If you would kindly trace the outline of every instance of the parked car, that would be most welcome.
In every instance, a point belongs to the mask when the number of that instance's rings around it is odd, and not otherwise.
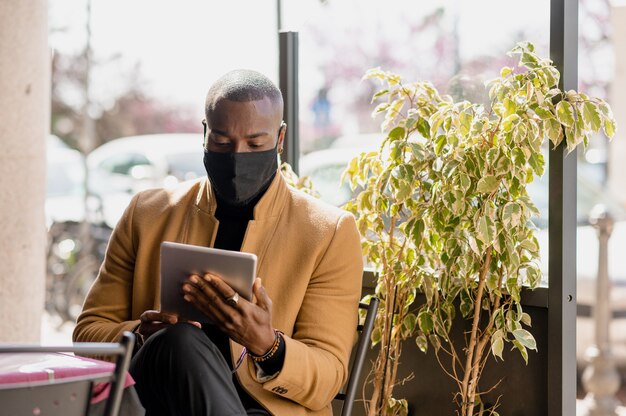
[[[50,135],[47,140],[47,167],[45,208],[46,222],[48,229],[53,222],[82,221],[84,217],[84,187],[85,171],[84,158],[80,152],[67,146],[58,136]]]
[[[113,140],[98,147],[87,156],[88,178],[88,190],[90,194],[99,196],[102,201],[102,210],[106,223],[112,227],[116,224],[132,196],[142,190],[153,187],[169,187],[186,180],[190,180],[206,174],[203,163],[202,142],[202,134],[181,133],[179,134],[156,134],[124,137]]]

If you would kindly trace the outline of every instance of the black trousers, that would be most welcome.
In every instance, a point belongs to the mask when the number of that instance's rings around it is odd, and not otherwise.
[[[247,413],[242,404],[232,380],[231,370],[220,351],[202,330],[192,325],[183,323],[171,326],[161,330],[151,336],[131,360],[130,372],[136,382],[135,388],[148,416],[209,416],[270,415],[256,410]]]

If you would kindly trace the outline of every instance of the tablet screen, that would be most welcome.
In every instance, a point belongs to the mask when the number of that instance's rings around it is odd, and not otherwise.
[[[207,317],[188,302],[183,299],[182,283],[192,274],[202,275],[208,272],[218,275],[244,298],[248,300],[252,300],[252,286],[255,278],[257,258],[255,254],[170,242],[161,242],[161,284],[160,288],[161,302],[161,311],[175,314],[182,318],[206,323]]]

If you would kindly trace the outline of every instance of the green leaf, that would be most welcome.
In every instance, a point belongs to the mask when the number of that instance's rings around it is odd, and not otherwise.
[[[521,221],[522,212],[522,208],[518,203],[514,202],[508,202],[504,207],[502,211],[502,219],[504,227],[515,227],[519,225]]]
[[[424,334],[420,334],[417,338],[416,336],[416,343],[419,349],[424,353],[426,353],[428,348],[428,344],[426,336]]]
[[[535,241],[531,239],[524,239],[520,244],[521,247],[531,252],[532,253],[537,253],[539,248]]]
[[[372,339],[372,345],[374,345],[378,344],[381,340],[381,332],[380,328],[376,327],[375,327],[372,332],[371,341]]]
[[[403,336],[405,337],[409,337],[413,332],[415,328],[417,320],[416,316],[412,313],[408,313],[405,317],[403,324]]]
[[[496,228],[494,223],[491,218],[486,215],[480,217],[477,228],[477,233],[476,238],[482,242],[486,245],[490,245],[494,241],[496,237]]]
[[[561,124],[557,120],[553,119],[549,119],[544,121],[544,128],[548,137],[555,147],[559,145],[563,138],[563,129]]]
[[[405,136],[405,131],[404,127],[399,126],[394,128],[390,131],[388,135],[389,139],[393,141],[403,139]]]
[[[502,361],[503,359],[502,355],[504,346],[504,342],[502,330],[498,330],[491,336],[491,351],[494,357],[499,357]]]
[[[503,78],[507,77],[507,76],[513,72],[513,68],[509,67],[503,67],[500,72],[500,77]]]
[[[531,326],[531,319],[530,315],[526,313],[522,313],[520,320],[521,322],[530,327]]]
[[[542,176],[544,172],[544,158],[542,154],[538,153],[534,154],[532,154],[528,161],[534,172],[537,176]]]
[[[436,353],[437,352],[438,352],[441,347],[441,341],[438,335],[434,334],[430,334],[428,338],[432,346],[434,347]]]
[[[538,106],[534,110],[537,115],[540,119],[544,120],[553,119],[554,117],[553,113],[551,111],[547,110],[542,107]]]
[[[431,332],[434,327],[433,318],[431,313],[425,309],[424,309],[418,313],[418,321],[419,327],[421,331],[427,334]]]
[[[427,136],[433,137],[438,131],[444,120],[443,114],[439,112],[438,112],[434,114],[433,114],[429,120],[430,128],[429,135]]]
[[[515,347],[519,350],[526,364],[528,364],[528,353],[526,348],[522,343],[517,340],[513,340],[513,343]]]
[[[377,100],[376,99],[385,95],[389,93],[389,89],[383,89],[374,94],[371,100],[371,103],[375,103],[373,102]]]
[[[408,198],[412,193],[412,188],[409,182],[405,180],[401,180],[398,185],[398,188],[396,194],[396,199],[400,202],[401,202]]]
[[[533,266],[531,267],[526,268],[526,274],[528,281],[528,283],[531,288],[535,288],[540,283],[542,275],[539,269]]]
[[[443,135],[443,134],[438,136],[435,140],[435,153],[438,157],[441,153],[443,148],[447,143],[447,139],[446,135]]]
[[[574,123],[575,123],[573,106],[567,101],[560,101],[556,106],[556,112],[557,120],[562,124],[568,127],[573,127]]]
[[[614,137],[616,129],[616,125],[614,120],[608,118],[604,118],[603,121],[603,128],[605,133],[608,138],[610,138]]]
[[[471,185],[471,182],[469,178],[466,174],[463,173],[459,175],[459,185],[462,192],[465,193],[467,192]]]
[[[583,119],[590,127],[593,132],[597,132],[601,128],[602,124],[600,113],[597,106],[593,102],[587,101],[583,103],[583,109],[582,116],[583,114]]]
[[[503,120],[502,125],[503,131],[506,132],[510,132],[515,124],[519,121],[520,117],[516,114],[511,114]]]
[[[425,118],[419,118],[417,122],[417,130],[422,137],[425,138],[429,137],[430,131],[430,126],[428,122]]]
[[[480,179],[477,185],[477,192],[482,193],[490,193],[494,191],[499,187],[500,181],[495,177],[491,175],[484,177]]]
[[[535,54],[527,52],[523,52],[521,58],[521,63],[525,66],[530,69],[535,69],[539,67],[538,60],[537,56]]]
[[[460,294],[460,310],[463,317],[467,318],[473,310],[473,302],[471,298],[467,292],[463,290]]]
[[[424,161],[426,158],[427,153],[426,149],[423,144],[411,142],[412,143],[409,143],[410,148],[413,155],[418,161]]]
[[[503,102],[504,108],[504,112],[503,116],[507,118],[511,115],[515,114],[517,110],[517,107],[514,101],[508,98],[505,98]],[[519,119],[519,117],[516,118]]]
[[[415,247],[420,247],[420,244],[422,240],[425,228],[425,224],[424,220],[420,218],[421,219],[416,219],[410,232]]]
[[[514,338],[518,341],[524,346],[529,349],[533,350],[537,350],[536,342],[532,334],[528,331],[524,329],[517,329],[512,331]]]

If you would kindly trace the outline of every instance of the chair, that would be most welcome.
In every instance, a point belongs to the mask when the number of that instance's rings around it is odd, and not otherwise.
[[[375,297],[372,297],[369,304],[359,303],[359,309],[367,310],[364,324],[357,324],[357,332],[359,332],[358,342],[356,347],[356,351],[353,355],[352,364],[349,372],[349,376],[344,391],[337,394],[333,400],[343,401],[341,409],[341,416],[351,416],[357,389],[357,385],[362,371],[368,349],[371,344],[370,340],[374,324],[378,309],[379,299]]]
[[[50,382],[40,382],[0,385],[0,403],[2,403],[2,414],[15,415],[41,415],[82,416],[86,415],[89,408],[94,381],[103,381],[103,374],[92,374],[61,379]],[[97,356],[112,355],[117,356],[113,373],[109,377],[111,388],[105,405],[104,416],[118,416],[126,377],[136,337],[130,332],[124,332],[120,343],[75,343],[71,346],[56,347],[52,346],[24,345],[0,345],[0,353],[51,353],[66,352]]]

